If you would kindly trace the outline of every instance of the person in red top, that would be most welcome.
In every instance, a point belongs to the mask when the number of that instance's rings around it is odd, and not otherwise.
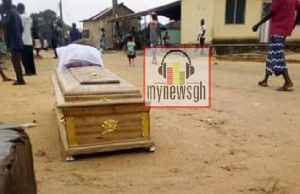
[[[253,31],[255,32],[258,30],[259,26],[266,22],[266,21],[270,20],[270,35],[269,50],[266,65],[266,74],[264,79],[258,83],[259,86],[266,87],[268,86],[268,80],[270,75],[275,74],[276,76],[283,75],[284,80],[285,82],[283,86],[277,89],[279,91],[289,91],[293,87],[293,83],[289,75],[285,60],[284,47],[286,37],[291,35],[296,24],[296,20],[297,12],[299,8],[299,4],[298,0],[273,0],[270,9],[270,13],[263,18],[260,22],[253,26]]]

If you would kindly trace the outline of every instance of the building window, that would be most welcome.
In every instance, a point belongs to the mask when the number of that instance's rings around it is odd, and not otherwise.
[[[300,14],[298,10],[296,19],[297,23],[295,24],[300,25]]]
[[[245,16],[246,0],[226,0],[226,10],[225,23],[228,24],[244,24],[245,22]]]
[[[89,38],[89,30],[83,30],[82,34],[83,38]]]

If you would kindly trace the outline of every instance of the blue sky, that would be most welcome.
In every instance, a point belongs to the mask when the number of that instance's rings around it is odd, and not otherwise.
[[[63,0],[63,9],[64,13],[63,16],[66,23],[70,24],[74,22],[81,26],[79,22],[80,20],[88,18],[98,13],[102,10],[108,7],[112,7],[112,0]],[[46,9],[51,9],[59,13],[59,8],[58,6],[59,0],[12,0],[14,4],[21,2],[25,4],[26,8],[28,14],[45,10]],[[170,3],[177,0],[118,0],[119,3],[123,2],[130,8],[135,11],[141,11],[149,9],[158,6]]]

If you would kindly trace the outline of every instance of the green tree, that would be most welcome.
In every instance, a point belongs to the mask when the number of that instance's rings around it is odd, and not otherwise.
[[[47,9],[38,13],[35,13],[31,14],[31,18],[33,19],[33,26],[34,32],[38,37],[47,39],[50,44],[51,44],[52,35],[53,31],[53,27],[56,22],[60,20],[55,11]],[[71,27],[66,24],[63,24],[63,30],[66,31],[71,29]]]
[[[39,36],[44,36],[50,33],[51,35],[52,31],[52,27],[53,25],[58,19],[56,12],[55,12],[51,10],[47,10],[37,13],[35,13],[31,14],[32,20],[33,18],[34,23],[38,29]]]

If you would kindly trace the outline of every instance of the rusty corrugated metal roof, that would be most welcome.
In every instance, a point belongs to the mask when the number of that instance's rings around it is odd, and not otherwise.
[[[110,15],[112,15],[112,8],[110,7],[108,8],[107,8],[103,10],[99,13],[87,19],[80,21],[82,22],[89,21],[93,21],[102,19]],[[132,10],[123,3],[121,3],[117,5],[119,6],[117,7],[123,7],[132,13],[134,13],[134,11]]]

